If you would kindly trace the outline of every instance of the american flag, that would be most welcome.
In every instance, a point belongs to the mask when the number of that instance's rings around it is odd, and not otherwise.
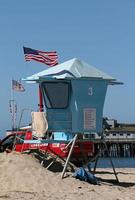
[[[19,82],[15,80],[12,80],[12,89],[16,91],[22,92],[26,91],[25,90],[22,84]]]
[[[30,61],[32,60],[43,63],[49,66],[54,66],[58,64],[58,56],[56,51],[47,52],[43,51],[41,51],[25,47],[23,47],[25,58],[26,61]]]

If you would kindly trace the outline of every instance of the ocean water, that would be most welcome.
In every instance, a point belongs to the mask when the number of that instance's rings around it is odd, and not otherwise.
[[[135,168],[135,157],[130,157],[132,158],[111,158],[113,162],[114,166],[114,167],[119,168]],[[110,159],[108,158],[99,158],[97,165],[97,168],[112,168],[110,161]],[[94,163],[92,163],[91,166],[92,168],[94,165]]]
[[[0,132],[0,139],[2,139],[6,136],[5,132]]]

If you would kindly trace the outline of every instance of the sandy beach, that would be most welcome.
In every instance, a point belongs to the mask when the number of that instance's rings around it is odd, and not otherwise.
[[[102,178],[101,185],[93,185],[86,182],[83,182],[73,178],[71,174],[67,174],[69,175],[67,178],[61,179],[61,172],[53,172],[48,170],[41,166],[38,160],[31,155],[25,155],[18,153],[13,152],[9,154],[5,153],[0,153],[0,199],[2,200],[9,199],[13,200],[20,199],[27,200],[25,199],[42,200],[72,200],[70,199],[79,200],[129,200],[127,199],[133,200],[135,199],[134,195],[135,187],[135,169],[120,168],[115,170],[118,172],[118,176],[120,183],[116,183],[114,175],[111,169],[97,169],[96,177]]]

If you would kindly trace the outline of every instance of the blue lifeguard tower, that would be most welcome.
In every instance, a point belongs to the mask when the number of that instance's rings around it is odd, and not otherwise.
[[[46,116],[48,123],[48,131],[54,134],[54,140],[69,140],[74,137],[73,143],[66,162],[63,172],[62,177],[63,177],[75,143],[78,134],[96,134],[94,133],[102,134],[103,130],[103,124],[102,126],[103,118],[103,110],[105,98],[108,85],[122,84],[118,82],[117,83],[116,79],[99,70],[92,66],[76,58],[70,60],[53,67],[47,69],[43,71],[26,78],[25,81],[38,83],[42,92],[45,104],[45,108]],[[117,177],[115,170],[114,171],[117,179]]]
[[[49,68],[43,71],[28,77],[24,80],[31,81],[35,81],[40,85],[45,102],[45,109],[47,114],[48,128],[49,131],[57,133],[65,133],[69,137],[73,134],[78,133],[85,134],[83,133],[91,134],[95,133],[102,134],[102,127],[103,109],[105,97],[108,85],[117,84],[116,80],[112,77],[90,65],[76,58],[70,60],[58,65],[54,67]]]

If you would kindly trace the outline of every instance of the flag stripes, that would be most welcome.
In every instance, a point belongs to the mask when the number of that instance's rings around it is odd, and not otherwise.
[[[24,51],[25,59],[26,61],[30,61],[32,60],[43,63],[49,66],[56,66],[54,65],[58,64],[58,56],[56,51],[49,52],[39,51],[34,49],[26,48],[28,47],[23,47]]]
[[[26,91],[25,90],[22,84],[19,82],[15,80],[12,80],[12,89],[16,91],[22,92]]]

